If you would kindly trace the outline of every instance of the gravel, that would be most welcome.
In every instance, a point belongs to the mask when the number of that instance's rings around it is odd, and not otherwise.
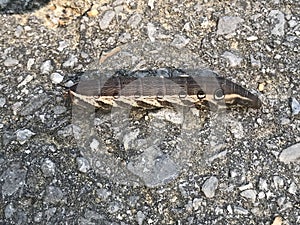
[[[184,1],[134,1],[130,0],[100,1],[29,0],[23,1],[1,0],[0,5],[0,124],[0,224],[160,224],[300,224],[299,195],[300,124],[299,117],[300,69],[299,65],[300,23],[300,6],[298,1]],[[146,70],[135,74],[139,76],[149,76],[149,69],[158,69],[155,76],[181,75],[182,71],[173,69],[190,69],[199,75],[199,69],[212,70],[258,95],[264,105],[259,109],[236,108],[216,111],[206,108],[182,107],[158,109],[115,109],[108,111],[94,108],[87,105],[73,104],[68,97],[68,88],[89,77],[109,76],[119,70],[119,75],[127,71]]]

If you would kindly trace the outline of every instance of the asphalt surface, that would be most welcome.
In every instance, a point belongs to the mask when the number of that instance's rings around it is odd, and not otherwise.
[[[300,100],[300,2],[295,0],[251,1],[158,1],[135,1],[125,0],[107,1],[17,1],[1,0],[0,5],[0,209],[0,224],[230,224],[262,224],[267,225],[300,224],[300,166],[300,128],[299,124]],[[118,71],[159,69],[158,76],[168,72],[169,68],[200,70],[212,70],[258,95],[264,105],[259,109],[234,108],[225,110],[187,108],[163,109],[129,109],[95,110],[93,106],[70,104],[65,94],[68,87],[83,79],[100,76],[109,76]]]

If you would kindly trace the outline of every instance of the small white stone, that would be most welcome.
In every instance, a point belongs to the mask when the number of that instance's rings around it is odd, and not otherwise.
[[[55,173],[55,163],[48,158],[46,158],[43,162],[41,166],[41,169],[44,175],[47,177],[53,176]]]
[[[250,190],[246,190],[240,193],[241,195],[242,196],[249,199],[254,203],[256,199],[257,192],[255,190],[251,189]]]
[[[258,185],[260,190],[264,190],[267,191],[268,189],[268,185],[266,180],[262,178],[259,179],[259,184]]]
[[[256,36],[250,36],[245,39],[249,41],[254,41],[258,39],[258,37]]]
[[[285,32],[284,33],[285,18],[284,13],[278,10],[271,10],[269,14],[269,16],[273,22],[273,29],[271,30],[271,34],[279,36],[283,36]]]
[[[136,215],[136,220],[138,224],[138,225],[142,225],[144,220],[145,220],[146,216],[145,215],[142,211],[138,211]]]
[[[154,4],[155,0],[148,0],[148,5],[152,11],[154,8]]]
[[[78,63],[78,59],[75,55],[71,55],[69,59],[62,64],[63,67],[66,68],[72,68]]]
[[[253,184],[252,183],[248,183],[250,184],[244,185],[239,187],[239,190],[242,191],[249,189],[252,189],[253,188]]]
[[[299,162],[300,160],[300,143],[297,143],[287,148],[282,151],[279,157],[279,160],[287,164],[287,163],[294,162]]]
[[[222,54],[222,57],[228,60],[230,64],[231,67],[235,67],[240,65],[242,63],[243,59],[243,58],[236,55],[230,52],[226,51]]]
[[[7,100],[3,97],[4,98],[0,98],[0,107],[3,107],[5,105],[6,101]]]
[[[124,135],[123,140],[123,145],[125,150],[127,150],[131,148],[132,147],[131,144],[134,140],[136,140],[140,132],[139,129],[136,129],[136,130],[128,132]]]
[[[27,62],[27,70],[31,70],[32,65],[34,64],[35,60],[34,58],[29,58]]]
[[[290,119],[288,118],[280,118],[280,124],[282,125],[286,125],[290,123]]]
[[[195,211],[198,210],[201,205],[201,203],[204,201],[202,199],[196,198],[194,200],[193,198],[193,203],[192,204]]]
[[[63,80],[64,76],[56,72],[54,74],[53,72],[50,76],[50,80],[51,78],[52,83],[57,84],[61,83]]]
[[[230,204],[229,206],[228,204],[227,209],[227,210],[229,214],[233,214],[233,210]]]
[[[283,178],[282,178],[279,176],[274,176],[273,179],[274,185],[276,189],[280,188],[284,186],[284,182]]]
[[[16,59],[11,58],[7,58],[4,62],[4,66],[9,67],[10,67],[18,65],[19,61]]]
[[[289,187],[288,192],[294,195],[296,194],[298,186],[297,188],[297,186],[295,182],[294,183],[293,181]]]
[[[75,83],[72,81],[70,80],[65,83],[65,87],[69,88],[73,86]]]
[[[36,134],[28,129],[20,129],[19,131],[18,129],[16,133],[17,139],[21,145],[22,144],[23,144],[32,136]]]
[[[290,20],[288,23],[289,27],[293,28],[294,27],[298,24],[296,20]]]
[[[25,85],[33,80],[33,76],[31,75],[27,75],[25,79],[20,83],[19,82],[18,87],[20,87]]]
[[[260,118],[258,118],[256,122],[260,125],[264,124],[263,123],[263,120]]]
[[[175,35],[174,39],[173,40],[170,45],[175,47],[179,49],[181,49],[186,46],[189,43],[190,39],[188,38],[183,37],[185,36],[179,35]]]
[[[90,147],[92,151],[96,151],[99,150],[99,145],[100,145],[99,141],[94,138],[90,144]]]
[[[60,41],[59,43],[59,47],[58,48],[57,47],[58,51],[62,52],[67,46],[68,48],[69,43],[68,45],[68,42],[64,41]]]
[[[264,196],[266,196],[264,192],[260,191],[262,192],[259,192],[257,197],[259,198],[257,199],[262,199],[266,197]]]
[[[110,10],[106,12],[105,12],[101,20],[99,26],[100,24],[100,29],[103,30],[108,28],[111,22],[115,16],[115,12],[111,10]]]
[[[151,42],[155,42],[156,28],[154,25],[155,24],[149,23],[147,25],[147,30],[148,36]]]
[[[41,65],[40,69],[42,74],[50,74],[50,73],[53,69],[52,63],[51,60],[48,60],[46,61]]]
[[[280,54],[276,54],[274,57],[274,59],[278,60],[279,59],[282,57]]]
[[[238,206],[234,206],[234,212],[237,214],[246,215],[250,212],[249,211],[243,208]]]
[[[215,192],[217,188],[218,184],[218,180],[217,177],[213,176],[212,176],[206,180],[202,186],[202,190],[205,195],[207,198],[211,198],[215,196]]]
[[[299,114],[300,110],[300,104],[297,100],[296,98],[292,98],[291,105],[292,111],[292,115],[296,115]]]
[[[82,157],[80,157],[76,158],[76,159],[78,167],[78,170],[83,173],[85,173],[90,169],[90,165],[88,160]]]

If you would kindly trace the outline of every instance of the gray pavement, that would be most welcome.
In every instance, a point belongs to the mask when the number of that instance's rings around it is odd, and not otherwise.
[[[0,224],[183,224],[259,224],[263,225],[300,224],[300,123],[299,119],[300,107],[300,2],[295,0],[249,1],[154,1],[109,0],[99,1],[20,1],[0,0]],[[151,110],[114,108],[110,111],[95,110],[93,106],[69,105],[65,94],[68,87],[82,79],[103,75],[108,76],[123,69],[130,70],[159,69],[158,75],[168,73],[169,68],[204,69],[212,70],[258,95],[264,105],[259,109],[234,108],[220,111],[194,108],[159,109]]]

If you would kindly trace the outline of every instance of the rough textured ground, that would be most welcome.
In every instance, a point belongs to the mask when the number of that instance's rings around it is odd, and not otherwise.
[[[292,0],[252,1],[154,1],[109,0],[101,1],[20,1],[0,0],[0,122],[0,224],[265,224],[300,224],[299,178],[300,138],[299,114],[300,68],[299,56],[300,46],[300,2]],[[92,72],[78,73],[93,70],[108,73],[124,67],[130,69],[179,67],[211,69],[258,94],[263,102],[261,110],[234,109],[218,112],[192,109],[130,110],[115,109],[109,112],[76,106],[71,107],[65,102],[63,86],[67,86],[78,80],[79,75],[90,76]]]

